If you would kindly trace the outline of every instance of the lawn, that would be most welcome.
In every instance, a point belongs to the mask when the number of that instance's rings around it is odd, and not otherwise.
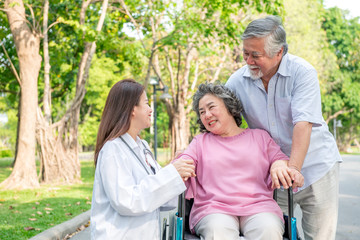
[[[43,185],[37,189],[16,191],[18,190],[0,190],[0,240],[14,239],[18,240],[23,239],[28,239],[47,229],[70,219],[90,209],[91,205],[92,190],[94,175],[94,168],[92,160],[83,160],[81,163],[81,184],[52,186],[48,185]],[[6,159],[0,159],[0,182],[4,180],[12,171],[11,166],[12,160]]]
[[[37,189],[16,191],[18,190],[0,190],[0,240],[17,239],[15,240],[28,239],[38,234],[43,231],[72,218],[90,209],[91,205],[92,190],[94,177],[94,169],[93,160],[81,160],[81,184],[67,185],[58,185],[54,186],[44,185]],[[0,183],[11,174],[12,169],[11,167],[12,159],[8,158],[0,159]],[[163,149],[159,148],[158,151],[159,164],[166,165],[170,159],[170,154],[168,149]],[[40,164],[37,161],[37,166]]]

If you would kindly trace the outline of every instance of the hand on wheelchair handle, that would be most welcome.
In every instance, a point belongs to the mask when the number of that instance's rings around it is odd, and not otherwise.
[[[304,184],[304,178],[301,172],[296,168],[294,168],[290,166],[289,169],[290,167],[290,172],[291,178],[293,182],[293,188],[295,191],[298,187],[302,187]]]

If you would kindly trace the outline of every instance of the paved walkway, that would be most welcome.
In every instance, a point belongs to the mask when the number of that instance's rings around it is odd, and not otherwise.
[[[336,240],[358,240],[360,235],[360,155],[342,155],[344,162],[340,166],[340,185],[339,208],[339,218],[336,237]],[[82,231],[70,238],[72,240],[90,240],[90,228],[86,228],[86,229]],[[295,210],[295,216],[297,219],[299,231],[302,232],[301,225],[301,213],[298,207]],[[84,221],[84,219],[79,218],[79,221]],[[42,238],[33,238],[36,239],[44,239]]]
[[[336,240],[360,240],[360,155],[342,155],[343,163],[340,164],[339,195],[339,210],[338,223],[336,235]],[[297,207],[294,214],[297,219],[298,227],[300,232],[300,236],[304,239],[303,236],[301,224],[301,212],[299,207]]]

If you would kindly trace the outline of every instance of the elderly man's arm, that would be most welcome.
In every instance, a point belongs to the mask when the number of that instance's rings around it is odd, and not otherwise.
[[[292,145],[289,163],[289,167],[291,170],[291,175],[293,182],[293,186],[294,188],[303,186],[304,180],[301,173],[301,169],[306,155],[309,147],[312,128],[312,123],[306,122],[297,122],[295,125],[293,130]]]

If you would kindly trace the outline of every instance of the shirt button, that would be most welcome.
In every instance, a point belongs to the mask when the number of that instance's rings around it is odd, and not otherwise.
[[[273,122],[270,124],[273,126],[276,124]]]

